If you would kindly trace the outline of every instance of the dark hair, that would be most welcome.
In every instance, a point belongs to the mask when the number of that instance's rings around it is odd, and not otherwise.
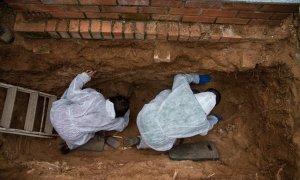
[[[205,92],[211,92],[215,94],[216,96],[216,106],[220,103],[221,99],[221,95],[219,91],[213,88],[208,88],[210,89],[205,90]]]
[[[123,96],[122,96],[118,95],[120,96],[109,97],[108,99],[114,104],[114,108],[116,113],[116,118],[121,117],[123,117],[128,110],[129,108],[130,102],[129,104],[129,99]]]

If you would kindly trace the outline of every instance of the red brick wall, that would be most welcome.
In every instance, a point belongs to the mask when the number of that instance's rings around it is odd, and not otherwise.
[[[298,11],[298,5],[283,5],[232,3],[206,2],[199,0],[4,0],[16,11],[26,12],[32,16],[53,17],[51,18],[94,19],[121,20],[152,21],[172,21],[179,22],[233,24],[261,24],[278,25],[284,19],[293,13]],[[118,29],[116,29],[117,34]]]
[[[14,31],[22,35],[27,38],[49,38],[78,39],[123,40],[133,39],[136,40],[160,40],[192,42],[202,41],[207,42],[235,42],[256,41],[273,42],[279,40],[286,39],[290,34],[283,28],[279,27],[243,25],[226,25],[214,24],[192,23],[175,22],[149,21],[126,21],[116,20],[112,21],[108,20],[84,19],[52,19],[26,20],[22,14],[17,13]]]

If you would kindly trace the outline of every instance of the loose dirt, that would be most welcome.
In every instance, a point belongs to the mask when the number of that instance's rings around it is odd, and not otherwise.
[[[197,136],[185,139],[183,143],[188,143],[207,140],[215,142],[220,153],[221,159],[217,161],[194,162],[190,161],[175,161],[169,160],[167,153],[157,152],[150,150],[138,150],[134,148],[125,148],[113,149],[106,147],[105,151],[100,153],[75,151],[67,155],[61,155],[57,149],[60,139],[43,139],[5,134],[0,135],[1,144],[0,153],[0,176],[4,179],[153,179],[295,179],[299,176],[299,152],[300,136],[297,132],[299,125],[299,71],[296,59],[296,43],[295,30],[291,25],[291,21],[283,25],[288,29],[289,38],[274,43],[258,42],[228,43],[193,43],[133,41],[95,41],[73,40],[37,40],[27,39],[17,36],[13,45],[0,44],[0,81],[54,94],[60,97],[75,75],[87,69],[93,68],[98,71],[97,76],[85,86],[97,89],[106,96],[120,94],[129,96],[131,101],[131,113],[129,126],[121,133],[110,132],[121,137],[137,135],[136,117],[143,105],[153,99],[157,93],[164,89],[170,88],[175,74],[192,72],[207,73],[211,74],[213,78],[212,82],[205,86],[193,85],[195,89],[217,88],[222,94],[222,102],[212,111],[223,116],[224,120],[217,124],[209,134],[203,137]],[[170,62],[157,63],[153,60],[155,51],[169,50],[171,55]],[[23,117],[22,112],[25,108],[17,109],[14,118],[22,121]],[[0,88],[0,108],[3,108],[3,101],[5,94]],[[20,103],[24,105],[25,100],[21,98]]]

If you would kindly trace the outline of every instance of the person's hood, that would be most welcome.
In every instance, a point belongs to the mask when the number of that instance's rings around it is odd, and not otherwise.
[[[210,113],[216,104],[216,95],[214,93],[210,92],[203,92],[195,94],[195,96],[197,100],[206,114],[207,116]]]
[[[114,108],[114,104],[110,101],[107,99],[106,102],[106,111],[108,112],[109,118],[110,116],[113,120],[116,116],[115,109]]]

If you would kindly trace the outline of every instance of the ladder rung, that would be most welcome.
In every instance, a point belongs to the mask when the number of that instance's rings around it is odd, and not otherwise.
[[[7,89],[7,92],[4,107],[1,119],[1,126],[5,128],[9,128],[11,123],[12,117],[14,106],[15,101],[17,92],[17,87],[11,87]]]
[[[50,113],[52,105],[53,102],[56,101],[57,97],[55,96],[53,96],[49,98],[49,101],[47,111],[47,117],[46,119],[44,132],[48,134],[52,134],[53,129],[50,119]]]
[[[29,131],[33,131],[34,122],[35,118],[36,110],[38,101],[39,93],[37,92],[33,92],[35,93],[31,93],[30,96],[28,104],[26,118],[25,123],[24,130]]]

